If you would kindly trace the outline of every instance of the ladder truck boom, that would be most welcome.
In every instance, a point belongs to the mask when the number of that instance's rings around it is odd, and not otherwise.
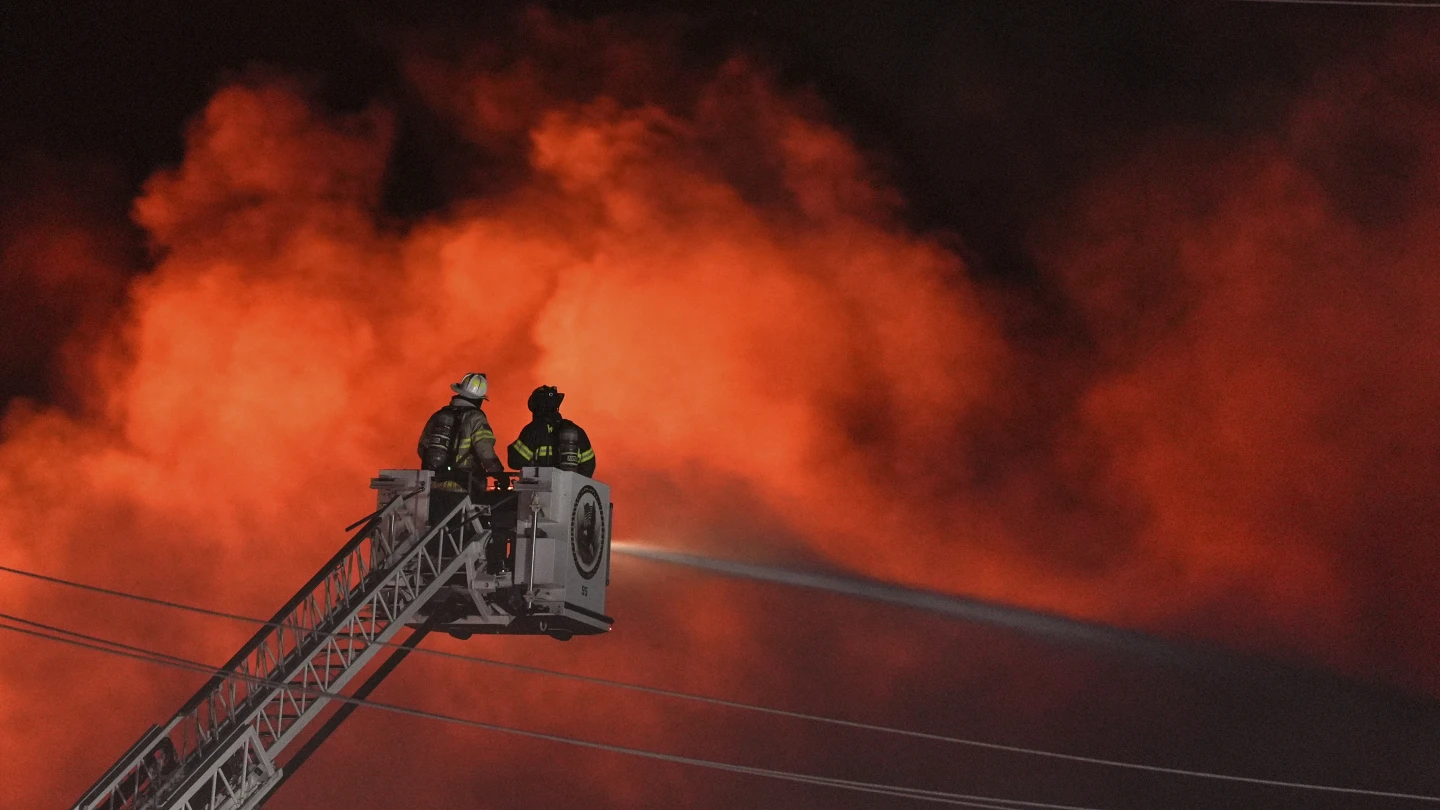
[[[407,625],[420,628],[402,650],[433,628],[464,638],[473,633],[545,634],[557,638],[606,632],[613,621],[602,613],[609,559],[609,490],[605,485],[575,473],[551,468],[526,468],[512,490],[507,477],[496,478],[496,488],[472,493],[430,525],[431,471],[386,470],[370,484],[379,491],[379,511],[163,726],[152,726],[73,806],[72,810],[255,810],[287,779],[286,765],[298,766],[339,722],[327,723],[300,747],[302,734],[373,660]],[[399,654],[364,685],[366,693],[404,656]],[[596,577],[603,558],[606,578]],[[569,554],[558,553],[568,540]]]

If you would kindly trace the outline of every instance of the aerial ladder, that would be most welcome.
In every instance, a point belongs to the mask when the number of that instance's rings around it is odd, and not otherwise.
[[[355,706],[427,632],[440,631],[465,639],[476,633],[546,635],[559,639],[607,632],[614,621],[603,613],[609,574],[611,505],[608,486],[576,472],[549,467],[529,467],[517,474],[494,475],[464,495],[432,490],[435,473],[423,470],[383,470],[370,484],[378,493],[378,509],[338,552],[163,726],[152,726],[73,806],[74,810],[252,810],[261,806]],[[387,648],[393,653],[357,690],[345,690]],[[392,641],[407,626],[415,629],[402,645]],[[328,722],[305,733],[329,709]]]

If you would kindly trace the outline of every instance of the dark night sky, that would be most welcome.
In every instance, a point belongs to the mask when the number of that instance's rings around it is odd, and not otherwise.
[[[1420,28],[1425,12],[1217,2],[976,2],[919,3],[550,3],[546,7],[572,17],[615,16],[627,25],[678,28],[688,59],[705,66],[739,50],[755,55],[790,87],[813,88],[836,120],[903,193],[909,224],[958,247],[974,274],[999,300],[1024,299],[1005,324],[1011,339],[1039,359],[1056,343],[1096,352],[1071,303],[1034,260],[1033,239],[1088,180],[1170,133],[1217,143],[1265,138],[1282,130],[1294,99],[1334,65],[1366,65],[1402,32]],[[1270,663],[1222,675],[1130,661],[829,597],[818,600],[634,564],[628,573],[648,587],[615,590],[613,608],[636,650],[662,649],[673,626],[648,626],[642,617],[706,595],[747,623],[785,613],[793,622],[767,624],[762,644],[790,645],[799,633],[819,649],[844,650],[853,635],[894,636],[907,665],[835,674],[817,656],[787,673],[736,685],[735,697],[887,722],[1090,754],[1328,783],[1439,793],[1440,703],[1402,690]],[[230,78],[259,69],[306,77],[329,108],[352,111],[381,98],[398,111],[399,131],[385,186],[383,209],[398,221],[442,209],[465,192],[452,169],[456,144],[402,78],[396,54],[419,36],[449,47],[503,31],[519,5],[473,3],[258,2],[249,3],[37,3],[0,10],[0,240],[10,239],[36,217],[74,218],[131,274],[145,274],[153,258],[127,211],[149,175],[182,159],[186,124]],[[680,714],[671,723],[716,723],[722,758],[739,749],[802,771],[840,767],[845,776],[949,787],[959,771],[976,791],[1104,808],[1386,808],[1422,805],[1180,782],[907,744],[890,750],[863,738],[810,732],[774,739],[762,721]],[[481,750],[503,785],[491,792],[475,787],[453,806],[627,806],[601,787],[570,783],[569,751],[429,728],[437,753],[403,760],[413,779],[482,783],[473,760]],[[384,746],[417,731],[407,720],[361,713],[272,807],[406,807],[404,778],[362,778],[384,764]],[[2,278],[0,344],[26,348],[0,354],[0,407],[19,397],[72,405],[56,374],[63,339],[91,316],[35,295],[22,279]],[[648,765],[625,771],[625,778],[663,785],[677,806],[920,807]],[[1335,172],[1330,194],[1383,208],[1385,189],[1358,188]],[[431,661],[397,674],[390,697],[423,693]],[[540,652],[538,663],[585,670],[580,644]],[[886,692],[874,715],[837,697],[867,689]],[[11,316],[23,308],[51,313],[40,326]],[[608,761],[586,753],[578,770],[592,775]],[[805,679],[831,679],[831,688],[810,696]],[[485,690],[540,688],[503,679]],[[805,751],[784,750],[783,739],[805,739]],[[564,707],[581,698],[541,694]],[[663,806],[645,792],[636,806]],[[176,702],[191,687],[175,680]]]
[[[1386,33],[1418,12],[1301,8],[1238,3],[843,3],[819,12],[808,3],[746,4],[555,3],[549,7],[580,18],[608,15],[679,24],[693,59],[702,64],[737,50],[759,54],[790,83],[816,88],[854,138],[871,152],[902,190],[916,225],[956,233],[977,273],[1020,284],[1039,285],[1023,242],[1035,222],[1097,168],[1128,154],[1140,140],[1176,127],[1230,137],[1267,132],[1318,67],[1378,48]],[[413,31],[473,31],[476,37],[503,27],[519,4],[310,3],[254,3],[239,7],[178,3],[95,3],[9,6],[0,35],[6,125],[0,132],[0,166],[10,196],[63,180],[83,205],[111,223],[120,223],[141,182],[156,168],[180,161],[185,124],[224,81],[260,66],[311,78],[328,104],[344,111],[381,97],[398,104],[403,123],[386,199],[391,210],[406,216],[443,206],[456,190],[445,187],[451,143],[433,133],[428,114],[406,91],[394,55]],[[0,393],[50,396],[42,369],[41,354],[0,372]],[[139,234],[115,235],[143,267]]]

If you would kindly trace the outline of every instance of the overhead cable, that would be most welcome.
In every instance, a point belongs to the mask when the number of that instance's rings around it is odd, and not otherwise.
[[[1440,3],[1432,2],[1405,2],[1401,0],[1230,0],[1233,2],[1258,3],[1285,5],[1314,5],[1329,6],[1372,7],[1392,9],[1433,9],[1440,8]]]
[[[821,776],[671,754],[521,729],[299,686],[228,671],[228,676],[265,686],[305,692],[314,696],[403,715],[529,738],[678,764],[779,780],[983,810],[1096,810],[1079,806],[1008,799]],[[0,614],[0,629],[128,659],[211,675],[221,671],[203,663],[100,638],[6,614]],[[13,621],[29,627],[14,626],[3,621]]]
[[[1328,785],[1227,774],[1101,758],[984,741],[793,711],[560,671],[439,650],[417,648],[416,653],[460,661],[691,702],[841,727],[1016,754],[1153,773],[1261,786],[1370,797],[1440,803],[1440,796]],[[285,624],[73,581],[1,565],[0,571],[59,585],[157,606],[273,628],[291,628]],[[387,642],[382,646],[399,647],[397,643]]]

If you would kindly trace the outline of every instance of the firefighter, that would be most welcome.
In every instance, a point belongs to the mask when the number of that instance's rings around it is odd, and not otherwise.
[[[463,498],[474,474],[502,474],[505,468],[495,451],[495,436],[481,407],[482,402],[487,399],[488,381],[484,373],[471,373],[450,387],[455,394],[447,406],[441,408],[429,418],[419,440],[418,449],[423,469],[437,472],[431,488],[431,524],[448,514]]]
[[[507,454],[510,467],[517,469],[526,466],[552,466],[575,470],[592,478],[596,467],[594,451],[586,434],[579,426],[561,416],[559,408],[564,395],[552,386],[541,386],[534,390],[526,404],[534,416],[521,432],[517,440],[509,445]]]

